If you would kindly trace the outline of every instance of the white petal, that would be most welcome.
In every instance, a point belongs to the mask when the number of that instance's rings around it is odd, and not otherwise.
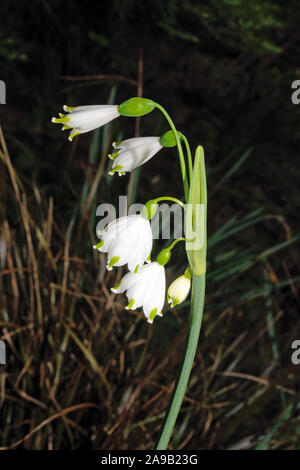
[[[181,275],[176,279],[172,282],[168,289],[168,297],[170,297],[169,302],[170,303],[176,301],[176,304],[182,303],[187,297],[189,293],[191,284],[191,282],[190,278],[186,277],[185,275]]]
[[[137,269],[143,264],[144,264],[145,259],[143,255],[144,249],[144,241],[142,237],[138,240],[137,239],[136,245],[133,249],[131,255],[130,253],[130,258],[128,262],[128,269],[133,272]]]
[[[130,258],[131,254],[134,249],[134,240],[122,240],[122,242],[118,240],[115,240],[110,246],[108,252],[108,264],[109,264],[112,258],[115,257],[119,258],[114,264],[114,266],[121,266],[128,263],[128,261]]]
[[[66,105],[64,105],[63,108],[65,112],[71,113],[79,111],[84,111],[95,110],[104,109],[108,107],[106,106],[115,106],[113,105],[88,105],[73,107],[73,108]]]
[[[108,225],[102,234],[102,237],[105,243],[103,244],[107,244],[108,240],[112,241],[124,238],[125,240],[126,238],[126,232],[128,225],[130,222],[129,218],[126,216],[122,217],[114,220],[108,224]],[[108,251],[104,249],[100,250],[105,252]]]
[[[126,295],[130,304],[130,308],[137,308],[142,306],[146,317],[151,324],[153,320],[149,318],[153,309],[157,309],[156,314],[160,315],[164,304],[165,296],[165,271],[164,267],[155,262],[145,265],[143,265],[137,273],[127,273],[121,281],[120,285],[115,288],[110,289],[116,293],[121,293],[127,290]]]
[[[75,110],[67,116],[70,120],[66,124],[67,126],[81,129],[83,133],[103,125],[114,119],[119,116],[119,114],[117,106],[103,105],[103,107],[94,109],[82,110]]]
[[[118,171],[124,172],[125,171],[131,171],[142,164],[146,162],[154,156],[162,147],[158,140],[150,143],[146,143],[130,148],[125,148],[120,150],[118,156],[114,159],[112,169],[118,166],[122,167]]]
[[[114,264],[114,266],[120,266],[127,264],[130,271],[134,271],[137,265],[141,266],[149,255],[152,248],[153,239],[150,222],[140,215],[130,215],[128,216],[124,216],[109,223],[102,236],[103,245],[97,249],[103,252],[108,252],[108,266],[113,257],[117,257],[119,258]]]
[[[79,134],[83,132],[81,130],[77,128],[73,128],[69,135],[69,138],[68,138],[71,142],[74,136]]]
[[[111,288],[111,291],[115,293],[122,293],[133,284],[136,280],[135,278],[136,274],[129,272],[123,277],[119,285]]]
[[[157,314],[160,314],[164,304],[165,298],[166,283],[165,278],[165,271],[164,267],[160,265],[156,262],[154,262],[146,266],[152,267],[151,271],[151,275],[152,279],[148,289],[148,292],[144,300],[144,305],[143,307],[145,315],[149,320],[152,309],[157,309]]]
[[[149,284],[152,278],[151,273],[147,268],[147,265],[143,265],[140,269],[136,274],[134,274],[135,278],[135,282],[130,285],[127,290],[126,294],[129,301],[130,302],[133,298],[135,302],[133,307],[136,308],[143,306],[144,299],[148,292]]]
[[[150,222],[141,216],[137,216],[138,218],[132,226],[131,231],[129,231],[128,236],[135,239],[135,246],[133,249],[128,262],[128,268],[130,271],[134,271],[137,265],[141,266],[145,262],[151,251],[152,250],[153,240]]]
[[[158,142],[159,142],[160,137],[152,136],[150,137],[138,137],[127,139],[118,143],[119,142],[114,142],[113,145],[114,148],[120,150],[127,150],[146,144],[150,146],[154,145]]]

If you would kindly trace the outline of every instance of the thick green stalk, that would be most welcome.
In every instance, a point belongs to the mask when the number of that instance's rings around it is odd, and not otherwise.
[[[205,274],[198,276],[193,275],[192,282],[192,293],[191,306],[185,350],[180,370],[170,402],[169,408],[167,412],[162,430],[156,449],[159,450],[164,450],[166,449],[172,433],[181,405],[184,397],[191,371],[196,352],[201,326],[202,322],[205,293]]]

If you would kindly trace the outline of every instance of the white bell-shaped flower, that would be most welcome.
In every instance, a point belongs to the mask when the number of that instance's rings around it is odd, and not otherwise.
[[[168,289],[167,295],[168,303],[170,303],[172,308],[181,303],[186,299],[189,293],[191,285],[191,273],[189,268],[187,268],[184,274],[180,276],[172,282]]]
[[[64,111],[69,114],[63,114],[59,113],[60,118],[52,118],[53,123],[63,124],[63,130],[67,129],[71,129],[69,137],[70,142],[77,134],[88,132],[104,125],[121,115],[120,114],[117,105],[90,105],[74,107],[71,107],[64,105]]]
[[[121,266],[127,264],[130,271],[137,271],[149,257],[151,253],[153,241],[152,232],[149,220],[140,215],[131,215],[118,218],[111,222],[101,234],[102,240],[93,247],[102,252],[108,253],[107,269],[110,270],[115,266]]]
[[[117,172],[121,175],[127,172],[130,172],[150,159],[164,147],[160,142],[160,137],[154,137],[143,137],[131,138],[118,143],[113,143],[113,146],[117,151],[113,154],[108,155],[113,161],[112,170],[108,173],[111,175]]]
[[[121,293],[125,292],[129,302],[126,309],[135,309],[142,306],[144,313],[149,323],[152,323],[155,316],[157,315],[161,316],[163,307],[164,306],[166,286],[165,269],[162,265],[155,261],[142,266],[137,273],[129,273],[125,275],[117,286],[111,288],[112,292],[117,293]]]

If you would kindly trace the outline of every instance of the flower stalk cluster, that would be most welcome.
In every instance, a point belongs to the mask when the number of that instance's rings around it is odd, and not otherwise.
[[[107,270],[127,265],[128,271],[117,285],[111,288],[112,292],[119,294],[125,293],[128,301],[126,309],[142,308],[147,321],[151,324],[157,316],[162,316],[166,297],[166,274],[165,267],[171,258],[172,251],[179,241],[185,241],[187,265],[183,273],[169,285],[167,299],[172,309],[187,300],[192,283],[193,289],[186,346],[181,368],[158,444],[156,449],[165,449],[169,441],[183,398],[187,385],[196,350],[202,319],[205,290],[206,252],[206,211],[207,201],[205,168],[203,148],[199,146],[193,161],[187,137],[177,130],[173,121],[165,109],[159,104],[149,99],[133,97],[118,105],[93,105],[73,107],[64,106],[64,113],[57,118],[52,118],[52,122],[62,125],[63,130],[70,130],[69,141],[79,134],[89,132],[110,122],[120,116],[131,117],[139,117],[147,115],[156,109],[160,111],[166,119],[169,128],[163,135],[128,138],[122,141],[113,143],[113,152],[107,156],[113,161],[109,174],[121,176],[146,163],[164,148],[177,148],[183,185],[185,200],[181,201],[171,196],[159,196],[149,200],[140,214],[124,216],[110,222],[103,231],[96,235],[101,239],[93,248],[107,254]],[[175,239],[168,247],[161,250],[154,261],[151,260],[153,239],[150,221],[155,215],[158,205],[163,200],[176,202],[186,210],[185,237]]]

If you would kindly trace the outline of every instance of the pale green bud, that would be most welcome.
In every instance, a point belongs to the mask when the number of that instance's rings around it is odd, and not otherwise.
[[[130,117],[137,117],[145,115],[151,112],[155,108],[155,104],[152,100],[138,97],[134,97],[125,101],[118,106],[118,110],[120,115]]]
[[[186,299],[189,293],[191,285],[191,272],[189,268],[187,268],[183,275],[180,276],[172,282],[168,289],[167,296],[168,301],[171,305],[172,308],[181,303]]]
[[[171,130],[170,130],[166,132],[161,136],[159,141],[162,146],[165,147],[173,147],[177,145],[175,135],[173,131]]]
[[[191,269],[193,275],[203,275],[206,271],[206,256],[207,236],[206,229],[207,201],[206,175],[205,171],[204,152],[202,146],[198,146],[196,150],[195,160],[190,188],[189,197],[186,212],[186,224],[185,228],[186,240],[186,249],[189,262]]]

